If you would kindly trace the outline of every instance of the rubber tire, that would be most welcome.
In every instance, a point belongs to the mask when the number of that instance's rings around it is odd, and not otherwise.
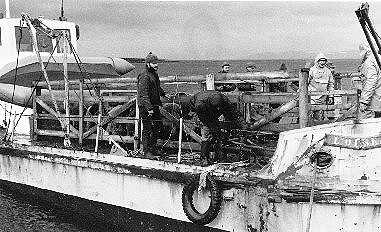
[[[211,193],[211,201],[208,210],[202,214],[197,211],[193,203],[193,193],[198,190],[199,181],[199,177],[190,179],[186,184],[182,192],[182,202],[183,210],[189,220],[196,224],[201,225],[205,225],[213,221],[217,216],[220,210],[222,202],[222,191],[218,183],[214,180],[212,176],[207,175],[206,183]]]

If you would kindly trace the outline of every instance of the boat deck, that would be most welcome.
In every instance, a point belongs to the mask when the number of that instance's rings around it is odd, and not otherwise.
[[[271,147],[266,150],[252,149],[250,155],[233,153],[229,152],[229,148],[225,147],[223,151],[227,152],[229,163],[216,163],[207,167],[201,167],[200,153],[198,151],[182,150],[180,163],[178,163],[178,150],[165,148],[159,144],[158,149],[164,155],[151,161],[157,161],[165,165],[164,166],[173,164],[173,167],[180,165],[181,169],[193,170],[194,174],[210,170],[220,170],[217,172],[225,173],[218,178],[231,183],[245,183],[249,184],[257,181],[256,173],[266,165],[273,154]],[[71,148],[64,148],[62,138],[47,137],[36,141],[31,141],[28,135],[14,135],[13,143],[26,147],[30,147],[33,151],[37,146],[42,153],[51,147],[53,153],[60,150],[64,153],[70,156],[70,150],[84,152],[88,154],[95,154],[95,157],[101,157],[106,160],[111,160],[113,164],[115,160],[119,160],[121,164],[136,166],[136,164],[142,165],[143,169],[151,167],[144,167],[144,163],[156,165],[143,156],[141,150],[130,150],[126,149],[124,152],[103,141],[99,145],[98,153],[94,153],[94,143],[84,143],[81,147],[73,142]],[[73,152],[73,157],[77,156],[78,152]],[[129,158],[137,158],[134,162]],[[245,152],[248,152],[247,147]]]

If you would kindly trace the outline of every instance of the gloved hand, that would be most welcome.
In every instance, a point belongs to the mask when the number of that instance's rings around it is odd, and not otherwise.
[[[153,113],[153,110],[149,110],[148,113],[149,115],[147,116],[152,117]]]
[[[327,100],[327,105],[333,105],[334,103],[334,98],[332,97],[328,97]]]

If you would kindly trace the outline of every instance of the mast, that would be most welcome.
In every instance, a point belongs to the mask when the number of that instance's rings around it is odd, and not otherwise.
[[[69,87],[68,70],[67,66],[68,46],[68,37],[66,32],[64,32],[62,37],[60,38],[63,40],[64,56],[63,63],[64,73],[65,87],[65,91],[66,97],[64,103],[65,101],[65,110],[66,114],[65,127],[66,127],[64,139],[64,145],[65,147],[69,147],[71,146],[70,137],[70,118],[69,99]]]
[[[68,19],[64,17],[64,4],[63,0],[61,0],[61,14],[59,18],[60,21],[65,21]]]

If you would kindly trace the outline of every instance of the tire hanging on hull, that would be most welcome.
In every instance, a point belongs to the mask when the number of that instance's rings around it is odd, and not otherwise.
[[[199,177],[190,179],[184,187],[182,194],[182,204],[184,212],[189,220],[196,224],[203,225],[207,224],[213,221],[217,216],[220,210],[222,202],[222,192],[220,187],[216,181],[215,181],[211,175],[206,175],[206,187],[210,190],[211,196],[211,201],[209,207],[205,213],[199,213],[195,207],[193,201],[193,193],[198,190],[199,182]]]

